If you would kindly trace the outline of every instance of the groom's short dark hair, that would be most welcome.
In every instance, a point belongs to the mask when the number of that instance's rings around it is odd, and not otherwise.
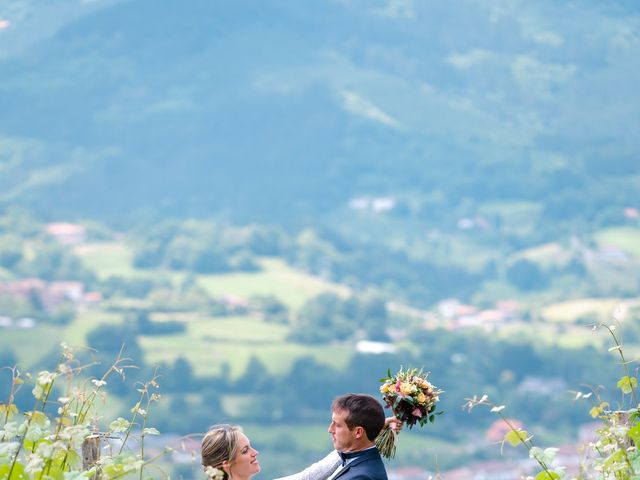
[[[368,439],[373,442],[384,426],[385,418],[384,410],[381,405],[374,397],[364,394],[357,394],[349,393],[336,398],[333,402],[331,407],[332,411],[347,411],[345,422],[350,430],[354,429],[355,427],[360,426],[364,429]]]

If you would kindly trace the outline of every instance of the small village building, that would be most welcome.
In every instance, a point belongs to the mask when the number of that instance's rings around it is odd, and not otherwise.
[[[48,224],[45,228],[45,232],[56,239],[60,243],[66,245],[77,245],[85,242],[86,238],[86,228],[80,224],[66,223],[63,222],[59,223],[54,223]]]
[[[370,341],[366,340],[361,340],[356,343],[356,350],[361,353],[377,354],[388,353],[392,353],[396,351],[396,347],[391,343]]]

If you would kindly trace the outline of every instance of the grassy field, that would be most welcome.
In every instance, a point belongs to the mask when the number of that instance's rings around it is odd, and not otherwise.
[[[620,299],[608,298],[603,299],[597,298],[586,298],[561,302],[551,304],[542,309],[541,316],[546,320],[553,322],[568,323],[572,323],[581,318],[592,318],[597,321],[605,321],[611,318],[613,311],[620,302]]]
[[[311,347],[286,341],[288,327],[278,324],[269,324],[256,317],[216,317],[187,322],[186,333],[168,336],[139,336],[139,342],[145,353],[145,362],[152,366],[161,362],[172,362],[180,356],[187,358],[192,364],[196,375],[210,375],[219,373],[221,367],[225,362],[231,367],[231,376],[235,378],[243,374],[252,355],[263,362],[272,373],[285,373],[298,358],[309,356],[332,367],[339,368],[347,363],[353,352],[353,344],[324,345]],[[3,329],[2,345],[13,346],[19,361],[24,368],[30,368],[44,355],[56,350],[62,341],[74,346],[81,347],[86,345],[86,334],[101,324],[111,324],[123,322],[119,314],[97,311],[82,312],[69,324],[64,327],[41,325],[33,329]]]
[[[260,295],[272,295],[276,297],[291,309],[297,309],[307,300],[324,292],[331,292],[341,295],[349,295],[349,288],[327,282],[317,277],[312,276],[294,269],[281,260],[272,258],[264,258],[259,261],[263,271],[252,273],[233,273],[218,275],[203,275],[199,277],[199,284],[205,288],[209,293],[215,296],[234,295],[247,298]]]
[[[599,246],[615,246],[637,257],[640,257],[640,228],[626,227],[619,227],[602,230],[595,235],[595,239]]]
[[[273,295],[291,309],[298,309],[306,300],[323,292],[331,292],[341,295],[349,295],[349,288],[328,282],[290,267],[284,261],[273,258],[263,258],[258,261],[263,271],[255,272],[242,272],[211,275],[199,275],[197,282],[214,297],[233,296],[247,298],[263,295]],[[131,248],[122,242],[88,244],[77,247],[75,251],[86,267],[102,278],[114,276],[152,278],[166,278],[176,285],[184,279],[186,273],[163,270],[143,270],[134,268],[132,264],[133,252]]]
[[[2,337],[0,343],[3,349],[7,347],[12,349],[16,356],[20,367],[23,369],[29,369],[45,355],[53,351],[56,346],[62,341],[62,328],[57,326],[41,325],[31,329],[13,328],[2,329],[1,333]],[[0,365],[1,368],[6,365]]]
[[[558,266],[563,265],[569,262],[571,258],[571,252],[562,247],[558,242],[553,242],[520,251],[517,255],[514,256],[514,259],[525,259],[539,264],[545,267]]]
[[[173,361],[180,356],[186,357],[192,364],[198,376],[218,373],[222,364],[228,363],[233,377],[243,374],[250,359],[253,355],[264,362],[273,373],[281,373],[289,368],[295,360],[303,356],[309,356],[334,367],[342,367],[353,353],[353,345],[329,345],[310,348],[306,346],[286,342],[289,326],[268,323],[257,317],[205,317],[201,314],[185,315],[180,318],[188,325],[185,333],[169,336],[140,336],[139,341],[146,354],[145,360],[150,364]],[[265,258],[260,260],[262,271],[253,273],[235,273],[199,276],[198,281],[212,296],[221,297],[228,295],[247,298],[258,295],[273,295],[294,311],[310,298],[324,292],[332,292],[342,295],[348,295],[348,289],[293,269],[280,260]],[[65,326],[40,325],[30,330],[10,329],[3,331],[2,345],[15,345],[19,359],[27,368],[36,363],[44,354],[54,350],[63,341],[75,346],[85,346],[87,333],[102,324],[123,322],[123,315],[102,310],[88,310],[79,312],[71,323]],[[132,266],[133,251],[125,244],[118,242],[84,244],[75,250],[85,266],[103,279],[111,276],[134,277],[164,277],[176,284],[184,278],[185,273],[166,271],[148,271],[136,269]]]
[[[59,350],[60,343],[65,342],[74,347],[82,347],[86,345],[86,333],[100,324],[107,323],[115,323],[121,321],[121,316],[98,311],[86,311],[78,314],[70,324],[63,326],[41,324],[31,329],[13,328],[3,329],[0,345],[11,348],[16,355],[21,366],[28,369],[37,363],[43,356]]]
[[[97,274],[101,278],[107,278],[113,276],[118,276],[127,277],[134,276],[140,273],[132,267],[133,252],[126,244],[119,242],[100,243],[84,244],[76,247],[74,251],[81,260],[85,267]]]
[[[182,281],[185,277],[187,273],[167,270],[150,270],[138,269],[133,266],[133,251],[131,247],[122,242],[105,242],[101,243],[96,243],[84,244],[76,247],[74,251],[81,260],[84,266],[95,273],[101,279],[112,277],[135,278],[164,278],[169,280],[175,285]]]
[[[250,359],[254,356],[263,362],[271,372],[280,374],[287,371],[298,358],[309,356],[332,367],[339,368],[345,365],[353,353],[353,345],[347,344],[325,345],[311,347],[286,341],[288,326],[266,323],[262,319],[253,317],[216,317],[187,322],[186,333],[168,336],[139,336],[139,342],[145,353],[145,362],[152,366],[161,362],[172,362],[180,356],[187,358],[192,364],[196,375],[200,376],[217,374],[224,363],[230,365],[232,377],[236,378],[244,372]],[[79,314],[70,324],[63,326],[40,325],[33,329],[3,329],[2,345],[12,346],[23,368],[30,368],[45,355],[56,350],[63,341],[73,346],[82,347],[86,345],[86,334],[101,324],[113,324],[123,322],[119,314],[97,311],[87,311]]]
[[[86,345],[86,336],[88,332],[103,324],[116,324],[122,322],[122,317],[118,314],[110,313],[97,310],[88,310],[78,314],[71,323],[65,326],[61,336],[69,345],[82,346]]]
[[[269,324],[258,318],[252,317],[219,317],[187,322],[187,331],[181,334],[169,336],[139,336],[140,343],[146,353],[146,363],[173,362],[177,357],[182,356],[189,360],[194,368],[196,375],[210,375],[219,373],[221,367],[225,362],[231,367],[231,377],[237,377],[243,374],[252,355],[263,362],[272,373],[282,373],[288,370],[295,360],[303,356],[311,356],[319,361],[336,368],[344,366],[353,353],[353,346],[349,344],[322,345],[313,347],[287,342],[288,327],[277,324]]]
[[[517,338],[527,339],[531,339],[535,338],[538,343],[549,345],[556,345],[568,348],[577,348],[592,345],[598,348],[604,346],[608,340],[595,332],[588,326],[572,325],[553,323],[521,323],[507,325],[503,327],[497,332],[497,336],[507,341]]]

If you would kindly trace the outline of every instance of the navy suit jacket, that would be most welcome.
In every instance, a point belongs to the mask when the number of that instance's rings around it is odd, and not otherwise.
[[[385,468],[377,448],[372,448],[365,451],[353,460],[340,471],[332,480],[387,480],[387,476]]]

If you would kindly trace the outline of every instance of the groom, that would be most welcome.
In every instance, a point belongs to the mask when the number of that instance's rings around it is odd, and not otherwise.
[[[332,405],[332,420],[328,430],[331,435],[334,446],[342,458],[342,463],[327,480],[387,480],[387,474],[380,455],[374,443],[375,439],[385,425],[385,416],[383,408],[374,397],[362,394],[345,394],[335,399]]]

